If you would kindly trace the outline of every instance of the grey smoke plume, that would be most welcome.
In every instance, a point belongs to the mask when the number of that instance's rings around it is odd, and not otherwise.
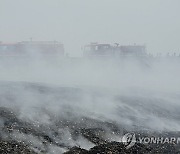
[[[69,58],[50,61],[40,59],[17,60],[13,59],[1,60],[0,77],[0,99],[1,107],[6,107],[12,109],[20,120],[28,122],[43,128],[43,131],[54,139],[55,143],[60,144],[65,144],[69,146],[80,146],[86,148],[93,147],[93,143],[89,143],[80,135],[75,140],[71,134],[71,129],[59,128],[55,126],[59,119],[65,119],[66,121],[75,121],[81,124],[81,120],[84,118],[94,119],[102,122],[106,121],[116,123],[119,127],[123,127],[130,130],[170,131],[180,131],[179,114],[179,105],[180,92],[179,85],[180,82],[178,69],[180,65],[179,59],[159,59],[154,60],[150,59],[139,60],[135,59],[117,60],[102,60],[73,59]],[[36,150],[55,151],[65,151],[68,149],[59,149],[58,146],[50,145],[43,147],[41,139],[35,136],[22,134],[18,132],[14,132],[11,137],[17,140],[32,140],[31,146],[36,145]],[[118,140],[116,135],[116,137],[107,133],[106,136],[112,136],[113,140]],[[55,129],[59,135],[54,136],[53,133]],[[87,127],[97,127],[87,123]],[[3,119],[0,124],[3,126]],[[111,133],[111,130],[106,131]]]

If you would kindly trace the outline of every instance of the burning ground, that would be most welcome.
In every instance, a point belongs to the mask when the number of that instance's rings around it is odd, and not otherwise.
[[[143,92],[144,93],[143,97],[137,94],[126,95],[122,93],[95,88],[59,87],[50,85],[37,83],[17,82],[2,82],[0,87],[0,101],[1,105],[0,112],[0,123],[1,127],[0,136],[0,152],[3,153],[64,153],[69,154],[82,153],[82,154],[111,153],[180,153],[180,144],[143,144],[137,143],[132,147],[126,150],[126,147],[121,140],[124,134],[133,132],[138,136],[179,137],[179,109],[178,111],[179,105],[175,102],[179,99],[179,95],[166,95],[166,99],[158,94],[159,98],[151,93]],[[168,101],[171,101],[171,107],[167,107]]]
[[[87,154],[106,153],[110,154],[123,153],[179,153],[179,144],[165,143],[167,144],[143,144],[138,142],[129,149],[122,141],[123,136],[128,133],[135,133],[136,137],[179,137],[180,125],[180,106],[179,102],[180,98],[180,92],[179,85],[180,81],[179,74],[179,59],[168,60],[166,59],[138,59],[104,60],[66,59],[56,60],[28,59],[11,59],[1,59],[0,64],[0,148],[0,153],[49,153],[47,154],[56,153],[83,153]]]

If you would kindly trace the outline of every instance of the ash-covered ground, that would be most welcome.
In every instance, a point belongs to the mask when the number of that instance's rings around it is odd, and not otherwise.
[[[153,137],[151,136],[164,137],[179,137],[178,129],[171,130],[170,127],[174,124],[179,128],[179,120],[180,116],[179,105],[175,106],[171,105],[168,109],[163,105],[165,100],[151,96],[151,97],[117,95],[117,92],[113,95],[109,91],[103,92],[99,89],[85,88],[61,87],[55,87],[39,84],[20,82],[4,82],[0,84],[0,101],[1,105],[0,112],[1,137],[0,150],[1,153],[70,153],[74,154],[79,153],[91,154],[102,153],[171,153],[180,153],[180,144],[147,144],[147,145],[138,143],[126,150],[126,146],[122,142],[122,138],[124,134],[133,132],[137,135]],[[159,129],[159,125],[164,126],[164,130]]]
[[[56,62],[48,64],[34,61],[29,63],[21,62],[7,62],[1,61],[0,73],[1,71],[0,94],[0,153],[10,153],[51,154],[60,154],[64,153],[69,154],[127,154],[152,154],[156,153],[161,154],[171,154],[180,153],[180,140],[179,136],[180,126],[180,102],[179,104],[180,96],[179,81],[178,74],[179,62],[163,61],[151,61],[147,63],[141,62],[140,63],[124,62],[116,64],[111,62],[98,62],[88,63],[76,62],[68,61],[64,66],[64,63],[55,64]],[[155,143],[139,142],[133,143],[131,138],[125,142],[123,136],[129,133],[135,135],[136,139],[141,138],[165,138],[169,139],[174,138],[177,140]]]

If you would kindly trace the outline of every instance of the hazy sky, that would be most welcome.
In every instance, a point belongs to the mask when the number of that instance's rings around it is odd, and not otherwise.
[[[71,53],[71,55],[81,55],[81,46],[90,42],[111,43],[119,42],[121,44],[146,44],[149,52],[176,52],[180,53],[180,0],[0,0],[0,41],[9,42],[27,40],[31,37],[35,40],[55,40],[63,42],[67,51]]]

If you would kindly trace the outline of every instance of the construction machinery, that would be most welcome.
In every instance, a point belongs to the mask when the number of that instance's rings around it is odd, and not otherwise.
[[[60,43],[56,41],[22,41],[24,42],[12,43],[4,43],[0,42],[0,56],[27,56],[32,55],[30,56],[37,55],[47,56],[56,55],[64,56],[64,48],[63,44]]]
[[[146,47],[143,45],[135,45],[137,44],[131,45],[120,45],[120,47],[118,43],[115,43],[115,45],[107,44],[92,43],[90,44],[85,46],[83,50],[83,53],[85,57],[114,57],[131,56],[146,56]]]

